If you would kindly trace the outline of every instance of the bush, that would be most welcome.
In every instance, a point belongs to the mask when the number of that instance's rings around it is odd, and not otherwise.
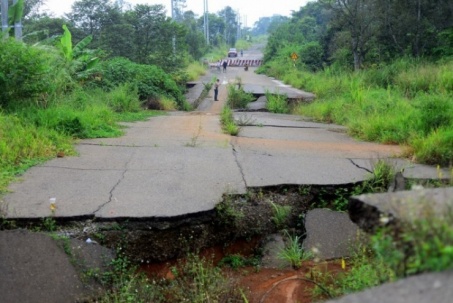
[[[285,95],[273,95],[268,92],[267,91],[266,96],[267,100],[266,107],[270,112],[274,113],[278,113],[285,114],[290,112],[290,110],[287,101],[287,96]]]
[[[157,66],[137,64],[127,59],[118,57],[102,63],[101,69],[103,73],[103,77],[101,81],[98,85],[104,88],[111,89],[122,84],[129,83],[137,87],[139,97],[141,101],[158,100],[162,95],[172,99],[177,102],[179,108],[183,108],[184,104],[184,97],[176,82],[167,74]]]
[[[234,109],[239,108],[246,108],[247,104],[251,102],[254,99],[252,94],[246,93],[242,87],[241,88],[237,88],[233,85],[229,85],[228,88],[228,99],[227,101],[229,106]]]
[[[453,103],[448,96],[438,95],[430,95],[424,94],[416,97],[414,101],[414,105],[417,109],[417,115],[414,120],[417,129],[419,133],[426,135],[442,127],[453,127]]]
[[[33,101],[39,98],[44,98],[51,92],[52,88],[51,71],[51,66],[49,62],[50,57],[43,51],[35,47],[29,46],[11,39],[0,40],[0,107],[6,107],[29,100]]]
[[[108,93],[106,97],[108,100],[108,104],[114,111],[119,113],[128,112],[137,112],[141,110],[141,106],[139,100],[137,88],[129,83],[125,83],[118,86]]]
[[[450,126],[450,128],[440,128],[432,132],[426,137],[422,136],[417,136],[411,140],[411,146],[413,147],[416,159],[418,162],[436,165],[447,165],[452,166],[453,162],[453,130]]]
[[[221,120],[222,128],[224,132],[233,136],[237,136],[240,130],[240,127],[235,123],[233,115],[233,112],[229,106],[224,106],[221,113]]]

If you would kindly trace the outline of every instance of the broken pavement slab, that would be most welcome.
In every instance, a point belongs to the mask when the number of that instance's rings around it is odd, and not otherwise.
[[[453,207],[453,186],[447,188],[425,189],[395,192],[394,193],[368,194],[350,197],[349,208],[349,214],[352,221],[359,225],[361,229],[368,231],[373,231],[377,227],[384,225],[393,220],[410,222],[415,219],[418,219],[433,215],[437,217],[441,216],[446,213],[451,214]]]
[[[445,272],[423,274],[400,280],[396,282],[385,284],[359,293],[351,294],[335,300],[330,300],[324,303],[408,303],[445,303],[452,302],[453,294],[453,271],[447,271]]]
[[[305,216],[304,223],[306,231],[306,237],[303,243],[304,250],[314,253],[314,256],[322,260],[336,259],[353,255],[355,248],[360,247],[359,243],[365,236],[359,229],[357,225],[350,220],[348,214],[344,212],[338,212],[327,209],[315,209],[307,212]]]
[[[99,296],[104,290],[100,284],[87,275],[87,271],[96,272],[100,275],[108,269],[108,265],[114,256],[110,250],[95,244],[89,244],[83,241],[73,239],[61,244],[68,246],[64,248],[48,235],[43,233],[35,233],[24,230],[16,230],[12,231],[0,231],[0,303],[19,302],[44,302],[48,303],[73,302],[81,302],[88,301]]]

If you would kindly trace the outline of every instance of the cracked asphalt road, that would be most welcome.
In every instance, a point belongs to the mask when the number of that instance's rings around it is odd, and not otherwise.
[[[221,78],[223,84],[219,93],[220,101],[214,102],[212,92],[202,103],[198,112],[172,112],[165,116],[155,117],[145,122],[128,123],[126,135],[119,138],[83,140],[77,146],[80,155],[76,157],[57,158],[32,168],[24,174],[21,181],[10,185],[11,192],[2,198],[7,206],[7,218],[39,218],[51,215],[49,199],[55,196],[57,209],[54,216],[72,218],[143,218],[174,217],[211,210],[220,202],[224,193],[245,193],[248,187],[256,187],[289,184],[344,184],[364,180],[372,163],[380,159],[392,157],[400,153],[400,147],[359,142],[348,137],[341,126],[327,125],[305,121],[300,116],[282,115],[255,112],[234,114],[238,120],[254,121],[250,125],[242,127],[238,137],[231,137],[221,132],[219,115],[226,99],[228,83],[234,83],[239,76],[245,85],[249,83],[275,89],[279,84],[271,79],[253,73],[253,67],[247,73],[241,68],[229,67],[227,73],[208,75]],[[284,92],[285,87],[278,87],[279,91]]]

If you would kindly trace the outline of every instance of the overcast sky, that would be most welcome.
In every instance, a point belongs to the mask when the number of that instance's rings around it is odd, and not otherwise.
[[[261,17],[269,17],[275,14],[286,16],[290,16],[292,11],[298,11],[300,7],[305,5],[310,0],[282,0],[278,1],[272,0],[208,0],[208,10],[212,13],[216,13],[227,6],[231,7],[236,11],[238,11],[244,25],[251,27]],[[72,3],[76,0],[46,0],[45,9],[59,16],[70,11]],[[163,4],[167,9],[167,15],[170,15],[171,0],[128,0],[124,1],[133,5],[138,4]],[[203,12],[203,6],[204,0],[186,0],[186,10],[191,10],[196,14],[201,16]]]

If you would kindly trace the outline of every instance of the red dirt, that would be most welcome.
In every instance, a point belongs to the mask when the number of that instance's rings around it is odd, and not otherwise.
[[[248,299],[250,303],[309,303],[314,302],[312,291],[315,285],[310,278],[312,270],[322,271],[330,273],[334,275],[341,271],[341,265],[339,261],[332,261],[327,263],[317,264],[310,262],[305,262],[301,268],[297,270],[282,270],[265,268],[258,271],[246,274],[239,278],[239,284],[248,290]]]
[[[314,270],[318,272],[327,272],[334,275],[342,271],[341,264],[339,260],[334,261],[315,263],[311,261],[304,262],[300,269],[296,270],[246,267],[235,270],[229,268],[225,268],[225,274],[237,279],[238,283],[246,294],[247,298],[250,303],[309,303],[314,302],[312,292],[315,285],[311,280],[311,272]],[[235,254],[240,254],[244,256],[250,256],[256,244],[249,242],[246,241],[229,246],[226,250],[220,247],[210,248],[202,252],[200,256],[213,261],[213,264],[217,264],[224,256]],[[170,269],[178,262],[175,260],[164,263],[148,264],[140,268],[151,277],[161,277],[167,279],[173,279],[174,277]]]

